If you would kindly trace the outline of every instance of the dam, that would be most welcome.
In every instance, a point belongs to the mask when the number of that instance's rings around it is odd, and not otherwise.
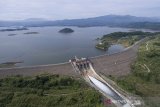
[[[110,55],[107,54],[91,58],[89,59],[93,62],[94,66],[94,69],[99,73],[106,75],[112,75],[117,76],[126,75],[130,73],[130,65],[135,59],[137,55],[137,51],[139,46],[144,40],[137,42],[136,44],[129,48],[123,51],[124,52],[117,53]],[[65,62],[67,63],[57,64],[44,65],[36,66],[24,67],[6,68],[0,68],[0,78],[5,78],[3,77],[18,75],[29,76],[33,76],[42,74],[46,73],[51,74],[55,74],[66,75],[70,76],[79,77],[80,75],[76,73],[75,72],[70,63],[71,62]]]

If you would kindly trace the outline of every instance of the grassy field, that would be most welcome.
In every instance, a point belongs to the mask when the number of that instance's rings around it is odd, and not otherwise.
[[[146,106],[147,107],[160,107],[160,35],[156,36],[158,37],[153,38],[142,45],[141,45],[138,52],[138,56],[136,61],[135,61],[133,65],[131,65],[132,69],[132,73],[130,75],[122,77],[116,78],[112,78],[120,87],[127,91],[140,96],[144,99]]]
[[[101,94],[91,88],[81,79],[77,79],[70,77],[55,75],[40,75],[42,76],[30,77],[23,77],[21,76],[9,77],[2,79],[0,79],[0,107],[103,107]]]

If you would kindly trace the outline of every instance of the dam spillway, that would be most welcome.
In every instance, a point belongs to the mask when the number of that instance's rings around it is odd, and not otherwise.
[[[109,87],[105,84],[102,82],[98,80],[93,77],[89,76],[89,78],[94,85],[101,90],[107,95],[108,95],[116,100],[121,101],[124,99],[122,98],[115,92]]]

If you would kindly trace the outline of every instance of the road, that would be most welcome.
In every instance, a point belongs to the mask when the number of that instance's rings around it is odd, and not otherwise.
[[[147,42],[146,45],[146,50],[148,51],[149,50],[148,46],[149,42]]]

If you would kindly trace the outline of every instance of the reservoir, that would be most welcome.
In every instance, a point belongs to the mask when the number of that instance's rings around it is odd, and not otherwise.
[[[72,33],[67,34],[63,33],[59,33],[59,29],[60,30],[66,27],[32,27],[27,29],[29,29],[30,30],[16,31],[12,31],[0,32],[0,63],[21,61],[24,62],[17,65],[20,66],[29,66],[38,65],[53,64],[66,62],[68,61],[75,56],[80,57],[91,57],[106,54],[106,53],[110,54],[115,53],[121,51],[123,51],[123,46],[119,45],[114,45],[110,47],[108,51],[102,51],[95,48],[95,44],[97,43],[96,38],[101,37],[105,34],[109,34],[109,33],[121,31],[124,32],[131,30],[129,29],[121,28],[99,27],[88,27],[84,28],[76,27],[68,27],[74,30],[74,32]],[[27,32],[34,32],[33,34]],[[39,33],[34,33],[37,32]]]

